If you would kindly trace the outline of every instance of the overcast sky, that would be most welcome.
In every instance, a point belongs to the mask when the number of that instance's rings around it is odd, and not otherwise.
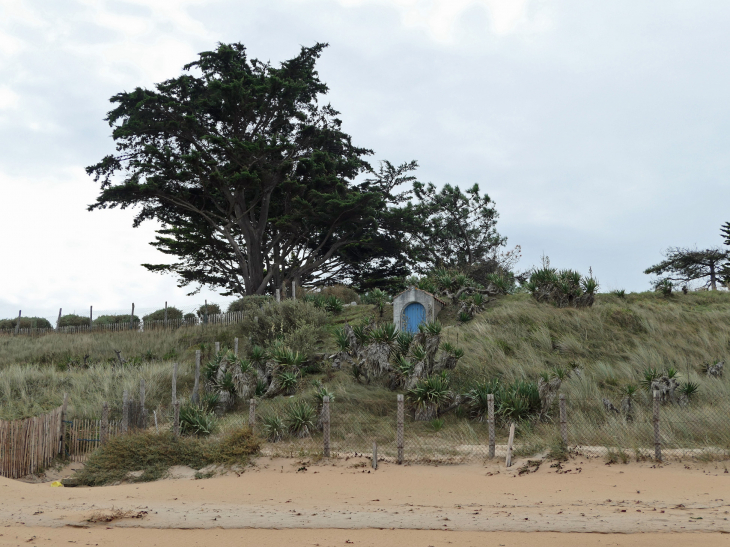
[[[0,0],[0,315],[52,315],[58,312],[127,309],[131,303],[154,310],[166,301],[188,309],[204,299],[225,302],[210,291],[188,298],[172,278],[149,273],[139,264],[163,260],[150,245],[155,226],[131,227],[132,211],[85,211],[99,190],[83,170],[113,149],[109,128],[103,120],[113,94],[178,76],[183,65],[220,42],[241,41],[252,56],[277,63],[296,55],[301,45],[329,42],[319,65],[320,75],[330,88],[329,98],[356,144],[375,150],[374,160],[419,161],[419,180],[468,186],[475,182],[495,200],[500,214],[499,231],[522,250],[521,270],[531,267],[546,253],[554,266],[594,271],[604,289],[646,290],[650,279],[641,271],[661,259],[661,251],[668,246],[720,246],[719,227],[730,218],[729,150],[730,80],[730,1],[564,1],[498,0],[261,0],[207,1]]]

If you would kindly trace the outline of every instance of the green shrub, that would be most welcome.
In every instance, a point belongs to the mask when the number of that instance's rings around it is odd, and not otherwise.
[[[99,326],[115,324],[130,324],[130,314],[121,314],[119,315],[102,315],[98,317],[93,320],[93,324]],[[139,325],[140,319],[136,314],[132,318],[133,325]],[[88,318],[86,318],[86,325],[88,325]]]
[[[315,429],[316,412],[314,408],[306,402],[300,400],[292,403],[285,409],[285,423],[289,432],[294,436],[301,438],[310,436],[310,431]]]
[[[195,313],[188,313],[183,316],[183,319],[186,323],[191,324],[196,324],[197,322],[197,317]]]
[[[277,442],[283,439],[288,432],[287,427],[283,420],[277,414],[272,414],[263,416],[262,421],[263,431],[266,439],[270,442]]]
[[[202,436],[210,435],[216,429],[217,421],[215,414],[201,405],[202,406],[192,405],[186,405],[180,408],[180,425],[182,434]]]
[[[577,271],[566,269],[560,270],[550,267],[549,259],[545,257],[543,267],[533,271],[525,287],[538,302],[552,304],[558,307],[590,307],[594,302],[598,287],[598,281],[591,274],[587,277],[583,277]]]
[[[163,321],[165,318],[165,310],[166,309],[162,308],[144,316],[142,318],[145,323],[152,321]],[[167,320],[179,320],[183,318],[183,311],[175,307],[167,307]]]
[[[66,315],[62,315],[59,321],[59,327],[72,327],[89,326],[89,316],[81,316],[74,314],[68,314]]]
[[[151,481],[164,477],[171,466],[184,465],[197,469],[212,464],[234,465],[248,463],[250,457],[259,451],[260,446],[250,429],[244,428],[233,432],[218,440],[206,440],[193,437],[176,437],[170,432],[157,433],[149,432],[135,432],[113,437],[103,446],[91,454],[84,468],[76,474],[81,484],[92,486],[108,484],[124,480],[139,482]],[[129,478],[129,472],[144,471],[139,478]]]
[[[48,329],[53,328],[52,324],[47,319],[40,317],[21,317],[20,328],[25,329],[31,328]],[[0,320],[0,329],[15,329],[18,321],[17,317],[16,318],[6,319]],[[88,317],[85,322],[88,326]]]
[[[361,301],[360,297],[355,290],[345,285],[337,284],[338,285],[326,286],[321,289],[320,293],[326,296],[334,296],[342,302],[347,303],[355,302],[358,303]]]
[[[204,320],[205,316],[218,315],[222,313],[219,304],[209,303],[205,305],[200,306],[196,312],[199,319]]]
[[[274,301],[274,297],[267,295],[253,295],[251,296],[246,296],[232,302],[228,306],[227,313],[240,312],[246,312],[246,313],[260,310],[265,305]]]

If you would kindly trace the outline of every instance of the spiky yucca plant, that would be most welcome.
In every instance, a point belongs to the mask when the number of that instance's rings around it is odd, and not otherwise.
[[[310,431],[316,427],[316,412],[314,408],[306,402],[301,400],[292,403],[285,409],[285,423],[289,432],[294,436],[301,438],[310,436]]]

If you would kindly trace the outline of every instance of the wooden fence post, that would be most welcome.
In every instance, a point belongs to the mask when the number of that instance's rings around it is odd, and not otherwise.
[[[89,327],[90,331],[93,327],[93,306],[94,305],[90,306],[90,312]]]
[[[654,434],[655,456],[655,461],[662,461],[660,429],[660,420],[659,416],[660,410],[660,393],[658,390],[654,390],[653,395],[653,424]]]
[[[100,429],[100,445],[104,446],[103,445],[107,442],[109,434],[109,418],[108,420],[109,410],[108,403],[103,401],[102,410],[102,415]]]
[[[156,433],[160,434],[159,433],[159,431],[158,422],[156,410],[154,410],[153,413],[154,417],[154,421]]]
[[[207,299],[205,300],[204,315],[203,313],[204,324],[207,324],[208,322],[208,310]]]
[[[513,422],[510,427],[508,443],[507,450],[506,463],[506,467],[510,467],[512,464],[512,454],[514,438],[515,430],[515,425]]]
[[[397,452],[397,463],[402,465],[404,458],[404,394],[397,394],[397,430],[396,434]]]
[[[495,426],[494,403],[494,394],[487,394],[488,412],[488,424],[489,446],[489,458],[494,458],[495,456],[496,443],[495,436]]]
[[[166,300],[165,304],[164,313],[164,322],[163,324],[166,329],[167,326],[168,316],[168,312],[167,307],[168,309],[168,304]]]
[[[62,308],[59,308],[59,311],[57,323],[57,330],[60,330],[60,322],[62,314]]]
[[[249,419],[248,424],[250,429],[253,431],[255,430],[256,410],[256,402],[255,398],[251,398],[250,401],[249,415]]]
[[[563,444],[567,449],[568,443],[568,436],[567,417],[566,400],[565,396],[562,392],[559,396],[560,427],[561,438]]]
[[[134,311],[135,307],[134,303],[132,303],[132,309],[130,317],[130,330],[133,330],[134,315]]]
[[[59,440],[59,448],[57,453],[64,455],[64,449],[66,433],[66,427],[68,395],[67,393],[64,393],[63,401],[61,411],[60,439]]]
[[[177,379],[178,367],[178,363],[174,363],[173,367],[172,386],[172,402],[173,406],[176,403],[177,399],[177,393],[176,395],[177,387]]]
[[[122,429],[122,433],[127,433],[129,426],[129,406],[128,391],[124,389],[123,394],[123,408]]]
[[[201,354],[201,350],[196,350],[196,355],[195,374],[193,391],[192,396],[192,401],[194,404],[198,404],[199,398],[199,384],[200,374]]]
[[[330,456],[330,400],[329,396],[323,396],[323,403],[322,415],[323,423],[323,438],[324,448],[323,446],[324,457],[329,458]]]
[[[296,281],[292,281],[292,299],[296,300]]]
[[[18,320],[17,321],[15,330],[15,334],[18,335],[19,333],[20,326],[21,320],[22,310],[19,310]]]
[[[280,289],[277,288],[275,292],[276,292],[276,301],[278,304],[281,300],[281,293]]]
[[[140,408],[139,425],[141,429],[147,429],[147,412],[145,406],[145,399],[146,395],[145,384],[145,380],[140,378]]]
[[[176,437],[180,435],[180,401],[176,400],[174,404],[174,434]]]
[[[215,350],[216,356],[220,351],[220,342],[215,342]]]
[[[377,470],[378,465],[377,446],[377,442],[373,441],[372,462],[372,469]]]
[[[239,341],[238,337],[235,337],[234,340],[234,356],[238,358]]]

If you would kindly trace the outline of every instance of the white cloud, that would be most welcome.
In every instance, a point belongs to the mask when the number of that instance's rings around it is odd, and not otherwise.
[[[0,86],[0,110],[5,110],[14,109],[18,107],[19,101],[19,97],[13,90],[6,86]]]
[[[527,22],[529,0],[339,0],[343,5],[352,6],[373,3],[395,7],[401,14],[405,26],[426,28],[431,36],[436,40],[442,42],[449,42],[453,40],[455,28],[459,19],[466,11],[476,6],[485,8],[489,15],[489,30],[496,35],[505,35],[517,31],[519,27]]]

